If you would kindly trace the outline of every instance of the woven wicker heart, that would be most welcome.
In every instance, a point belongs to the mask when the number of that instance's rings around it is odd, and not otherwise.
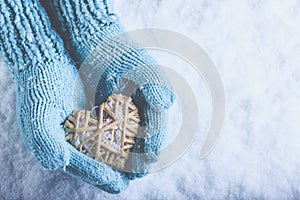
[[[87,110],[74,111],[65,123],[66,138],[75,148],[94,159],[105,163],[119,169],[124,169],[127,158],[128,159],[130,150],[134,144],[134,139],[138,131],[138,125],[140,121],[137,107],[132,102],[132,98],[119,94],[112,94],[99,108],[99,112],[98,117],[95,117],[91,111]]]

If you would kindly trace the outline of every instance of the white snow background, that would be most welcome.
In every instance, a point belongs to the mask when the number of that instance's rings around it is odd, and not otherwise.
[[[205,49],[215,64],[223,80],[226,94],[226,120],[221,139],[212,153],[204,160],[198,160],[199,146],[193,145],[184,156],[171,166],[160,171],[149,175],[145,178],[131,182],[128,189],[117,195],[107,194],[60,171],[49,171],[42,168],[31,153],[26,150],[22,142],[16,118],[15,105],[15,88],[8,69],[1,63],[0,69],[0,199],[40,199],[204,199],[300,199],[300,135],[299,130],[300,116],[300,0],[189,0],[134,0],[119,0],[114,2],[116,11],[127,30],[148,27],[159,27],[179,32],[191,38]],[[202,139],[203,127],[199,132],[198,141]]]

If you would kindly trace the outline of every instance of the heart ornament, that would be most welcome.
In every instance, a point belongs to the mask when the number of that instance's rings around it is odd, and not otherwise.
[[[129,156],[130,151],[133,147],[135,143],[135,138],[138,132],[138,128],[140,120],[137,107],[133,103],[131,98],[121,94],[113,94],[107,98],[106,102],[102,103],[99,107],[98,117],[94,115],[94,110],[84,110],[74,111],[65,122],[66,140],[78,150],[90,157],[98,161],[100,161],[120,170],[124,169]]]

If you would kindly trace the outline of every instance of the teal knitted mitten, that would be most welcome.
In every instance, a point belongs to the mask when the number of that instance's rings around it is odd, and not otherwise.
[[[65,51],[61,40],[50,27],[46,14],[37,0],[0,0],[0,51],[5,60],[10,68],[17,87],[17,107],[18,119],[25,145],[36,157],[45,168],[52,169],[63,168],[72,175],[110,193],[116,193],[126,188],[129,182],[128,178],[123,174],[80,153],[65,141],[65,134],[61,125],[72,112],[74,104],[82,104],[74,95],[73,89],[78,72]]]
[[[128,37],[118,21],[116,16],[111,10],[111,5],[105,0],[55,0],[42,2],[47,11],[55,27],[62,37],[66,46],[73,58],[78,64],[83,65],[85,69],[81,70],[81,74],[88,96],[95,99],[94,104],[98,105],[104,101],[110,95],[114,93],[118,93],[123,86],[124,80],[128,80],[134,83],[138,88],[132,95],[134,103],[138,106],[142,120],[140,134],[136,142],[131,159],[128,163],[127,171],[130,178],[141,177],[147,173],[149,165],[157,160],[158,152],[161,147],[166,132],[167,114],[167,110],[172,104],[174,100],[174,94],[168,84],[166,77],[157,64],[147,52],[132,41]],[[96,97],[94,94],[96,90]]]

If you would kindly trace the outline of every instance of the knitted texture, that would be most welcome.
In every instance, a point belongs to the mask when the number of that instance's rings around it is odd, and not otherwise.
[[[106,165],[91,159],[77,151],[64,140],[65,133],[61,125],[72,112],[74,105],[79,106],[84,103],[74,95],[73,89],[78,72],[64,49],[62,41],[51,28],[49,22],[48,18],[37,0],[0,0],[0,50],[2,55],[10,68],[17,87],[17,107],[18,119],[25,145],[33,153],[43,166],[49,169],[59,169],[63,168],[70,174],[110,193],[117,193],[127,187],[129,181],[125,175],[113,169]]]
[[[80,73],[83,80],[88,97],[97,105],[101,103],[110,95],[114,93],[119,93],[120,87],[124,87],[124,79],[131,81],[139,87],[132,95],[134,103],[139,107],[140,113],[142,120],[142,126],[135,146],[133,151],[137,153],[132,155],[131,160],[128,164],[128,168],[133,172],[128,174],[129,178],[142,177],[149,169],[149,164],[157,160],[158,152],[163,142],[166,131],[167,121],[167,114],[166,110],[171,106],[174,100],[174,95],[164,74],[158,66],[154,59],[142,48],[129,39],[112,10],[107,1],[103,0],[55,0],[51,1],[44,1],[43,3],[52,21],[57,30],[61,35],[70,54],[77,63],[84,66]]]

